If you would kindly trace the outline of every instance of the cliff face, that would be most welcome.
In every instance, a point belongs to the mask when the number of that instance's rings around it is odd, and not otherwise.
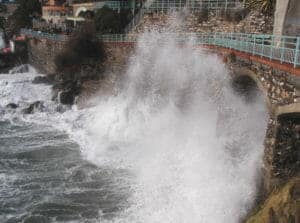
[[[251,216],[245,223],[299,223],[300,221],[300,177],[292,179],[282,187],[272,193],[262,206],[258,208],[258,211]]]

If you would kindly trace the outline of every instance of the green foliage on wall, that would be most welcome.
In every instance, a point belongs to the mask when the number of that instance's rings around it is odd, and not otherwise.
[[[10,18],[12,25],[13,31],[16,31],[20,29],[21,28],[31,27],[32,23],[32,18],[37,16],[40,15],[41,15],[41,4],[39,0],[19,0],[18,2],[19,6]]]
[[[75,33],[67,43],[64,51],[55,58],[55,63],[58,71],[62,74],[62,78],[66,80],[76,80],[81,78],[79,73],[82,66],[90,64],[96,64],[94,63],[101,64],[105,60],[106,56],[103,44],[97,37],[96,32],[92,25],[85,25],[82,29]]]
[[[124,29],[129,22],[131,18],[131,14],[130,10],[121,10],[118,14],[118,12],[107,7],[104,7],[95,12],[94,22],[96,27],[97,32],[104,34],[122,33]]]
[[[276,0],[246,0],[246,6],[251,9],[257,9],[261,10],[264,14],[268,14],[269,15],[274,13],[276,2]]]

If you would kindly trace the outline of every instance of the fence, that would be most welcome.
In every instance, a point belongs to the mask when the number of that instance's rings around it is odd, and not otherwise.
[[[235,50],[246,53],[279,61],[282,63],[286,63],[291,64],[295,67],[300,66],[300,37],[286,36],[263,35],[255,34],[233,33],[204,33],[206,34],[198,33],[170,33],[169,35],[173,36],[178,43],[185,43],[190,40],[195,45],[209,45],[218,46]],[[104,42],[113,42],[117,43],[128,42],[136,42],[138,35],[136,34],[111,34],[107,35],[99,35],[99,38]],[[22,29],[21,34],[38,38],[44,38],[56,41],[66,41],[69,37],[66,35],[45,33],[26,29]]]
[[[254,34],[232,33],[209,33],[205,34],[195,33],[185,33],[181,34],[170,34],[180,43],[185,43],[189,40],[193,40],[192,43],[196,45],[209,45],[218,46],[235,50],[262,57],[268,58],[271,60],[276,60],[282,63],[286,63],[291,64],[295,67],[300,66],[300,37],[283,36],[265,35]],[[101,38],[104,42],[133,42],[137,41],[137,35],[129,35],[118,34],[114,35],[102,35]]]
[[[66,32],[67,28],[67,25],[64,23],[59,24],[49,23],[49,22],[36,19],[33,19],[32,21],[33,29],[42,30],[59,30],[65,32]]]
[[[145,13],[158,12],[179,11],[185,9],[192,11],[210,10],[214,11],[221,10],[230,10],[238,8],[243,8],[245,3],[242,3],[238,0],[153,0],[147,0],[140,8],[138,12],[134,17],[132,21],[129,23],[125,29],[125,33],[129,33],[140,21],[143,17]]]
[[[163,11],[176,10],[180,10],[184,8],[188,9],[192,11],[200,11],[204,9],[209,10],[230,10],[235,9],[239,7],[242,8],[243,4],[235,0],[205,0],[201,1],[191,0],[184,1],[186,0],[155,0],[149,7],[144,9],[145,10],[149,12],[150,11]]]
[[[69,38],[68,37],[67,35],[59,34],[45,33],[47,32],[36,31],[28,29],[21,29],[20,34],[37,38],[42,38],[51,40],[56,41],[65,41]]]

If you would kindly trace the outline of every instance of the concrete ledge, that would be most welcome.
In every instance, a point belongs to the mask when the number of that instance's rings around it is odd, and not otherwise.
[[[294,103],[292,104],[280,106],[277,107],[275,112],[276,116],[283,115],[281,114],[296,113],[300,113],[300,103]]]

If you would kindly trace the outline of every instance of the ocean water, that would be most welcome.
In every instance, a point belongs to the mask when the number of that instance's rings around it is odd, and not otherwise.
[[[58,111],[61,105],[51,101],[51,86],[40,84],[32,84],[33,78],[38,75],[33,68],[27,73],[0,74],[0,222],[70,222],[185,223],[238,223],[251,208],[257,191],[257,184],[262,166],[263,144],[267,120],[267,112],[262,98],[258,97],[254,100],[246,101],[232,90],[228,69],[219,57],[202,49],[189,47],[179,47],[172,35],[161,33],[149,33],[140,36],[135,51],[129,60],[128,68],[115,84],[114,94],[109,96],[97,95],[91,100],[90,107],[79,109],[75,106]],[[34,101],[43,101],[43,107],[32,114],[23,114],[21,110]],[[16,110],[4,107],[9,103],[15,103],[20,106]],[[193,45],[193,39],[186,43]]]

